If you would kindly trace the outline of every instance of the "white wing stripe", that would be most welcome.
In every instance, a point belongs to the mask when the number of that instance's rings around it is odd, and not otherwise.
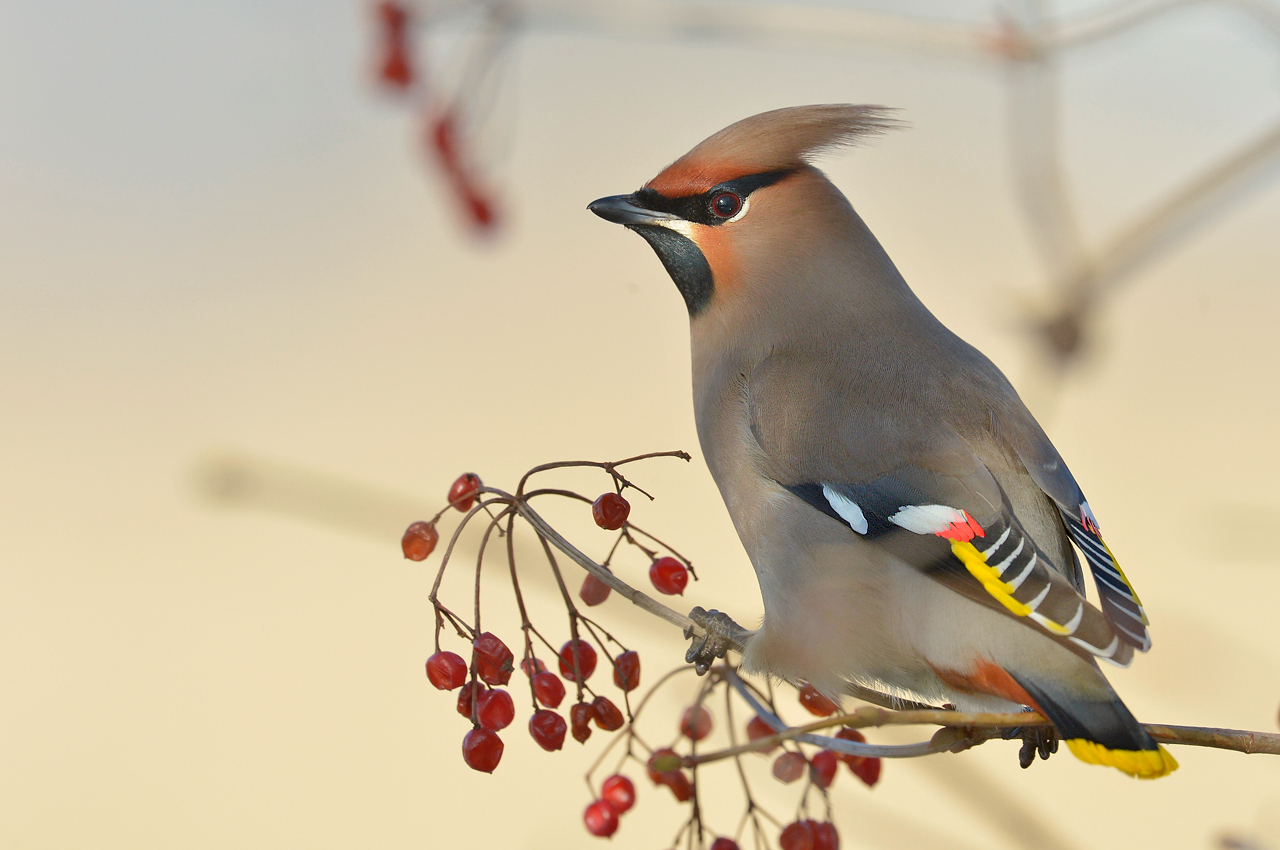
[[[854,531],[861,535],[865,535],[868,530],[868,522],[860,507],[854,502],[824,483],[822,489],[824,495],[833,509],[847,522]]]

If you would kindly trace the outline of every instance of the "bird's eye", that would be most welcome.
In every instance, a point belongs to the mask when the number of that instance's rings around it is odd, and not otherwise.
[[[730,219],[741,210],[742,200],[739,196],[731,192],[721,192],[712,198],[710,204],[710,210],[717,218]]]

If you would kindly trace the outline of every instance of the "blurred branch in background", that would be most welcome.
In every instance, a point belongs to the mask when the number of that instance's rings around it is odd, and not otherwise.
[[[1087,351],[1105,298],[1147,264],[1167,255],[1179,242],[1236,206],[1247,190],[1261,186],[1280,161],[1280,115],[1274,126],[1182,181],[1160,201],[1094,246],[1086,245],[1067,187],[1067,169],[1061,150],[1060,67],[1072,49],[1109,42],[1118,52],[1126,49],[1125,37],[1188,9],[1202,7],[1240,18],[1280,55],[1280,6],[1261,0],[1132,0],[1070,17],[1056,16],[1048,0],[1015,0],[993,21],[966,23],[830,6],[714,0],[424,0],[378,4],[383,25],[381,79],[426,116],[428,147],[467,220],[477,232],[492,233],[500,222],[494,176],[501,156],[485,149],[500,127],[511,128],[496,104],[509,49],[517,35],[535,30],[605,32],[632,38],[660,37],[839,48],[873,44],[1006,68],[1011,160],[1030,236],[1044,267],[1048,293],[1040,307],[1026,303],[1021,323],[1049,368],[1035,389],[1051,400],[1067,370]],[[425,37],[448,30],[454,34],[453,50],[436,62],[426,55]]]

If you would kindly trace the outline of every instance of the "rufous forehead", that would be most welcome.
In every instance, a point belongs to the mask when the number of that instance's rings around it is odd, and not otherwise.
[[[701,194],[722,183],[752,174],[759,170],[741,164],[723,163],[712,164],[702,161],[680,159],[646,183],[644,188],[651,189],[668,198],[675,198]]]

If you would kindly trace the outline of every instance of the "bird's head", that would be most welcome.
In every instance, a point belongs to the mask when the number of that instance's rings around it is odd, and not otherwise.
[[[725,305],[752,291],[775,284],[780,275],[792,279],[831,263],[858,265],[858,254],[866,254],[866,246],[858,244],[862,234],[879,249],[842,194],[808,161],[823,151],[850,144],[896,125],[883,107],[849,105],[814,105],[775,110],[742,120],[707,138],[633,194],[601,198],[588,206],[593,213],[637,232],[652,246],[684,298],[692,319],[716,305]]]

